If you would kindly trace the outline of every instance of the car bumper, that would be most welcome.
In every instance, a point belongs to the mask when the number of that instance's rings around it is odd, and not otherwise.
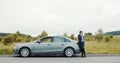
[[[13,50],[14,55],[15,54],[19,54],[19,50],[15,48]]]

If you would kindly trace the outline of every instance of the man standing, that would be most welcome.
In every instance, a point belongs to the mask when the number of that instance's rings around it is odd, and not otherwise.
[[[84,32],[80,31],[78,37],[78,43],[81,53],[81,57],[86,57],[86,55],[84,47],[84,40],[83,33]]]

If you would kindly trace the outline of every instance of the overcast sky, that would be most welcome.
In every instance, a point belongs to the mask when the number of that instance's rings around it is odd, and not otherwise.
[[[71,34],[78,34],[79,30],[83,30],[85,32],[90,32],[94,33],[100,28],[102,28],[104,31],[105,32],[116,30],[120,30],[120,0],[0,0],[0,32],[8,32],[13,33],[17,31],[19,31],[22,33],[29,34],[33,36],[35,36],[39,34],[44,30],[48,32],[51,35],[61,35],[66,32],[66,33]]]

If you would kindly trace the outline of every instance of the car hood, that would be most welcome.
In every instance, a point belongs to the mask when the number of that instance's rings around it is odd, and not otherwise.
[[[30,45],[34,44],[34,42],[31,42],[27,43],[21,43],[15,45],[17,46],[21,46]]]

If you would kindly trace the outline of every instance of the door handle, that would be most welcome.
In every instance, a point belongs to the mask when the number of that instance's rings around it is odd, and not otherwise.
[[[60,44],[63,46],[64,46],[64,44]]]
[[[50,44],[47,45],[50,46]]]

